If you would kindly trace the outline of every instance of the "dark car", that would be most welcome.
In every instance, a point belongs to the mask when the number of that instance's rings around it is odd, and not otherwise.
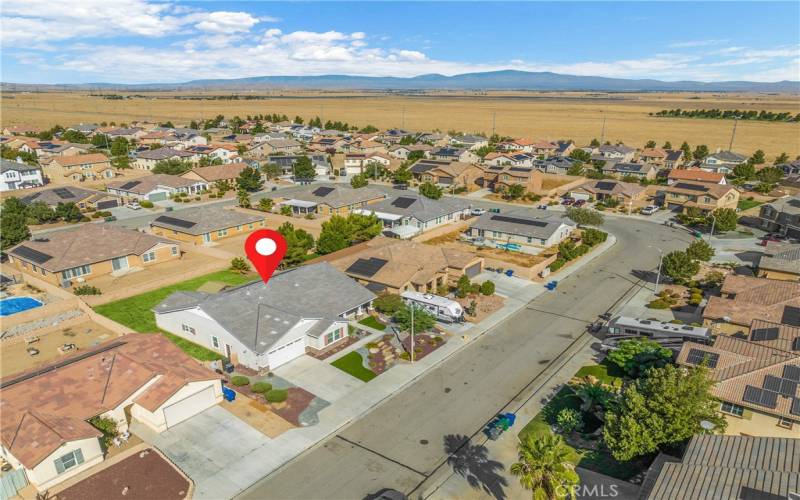
[[[585,203],[586,205],[586,200],[576,200],[573,205],[575,207],[582,207]]]
[[[569,206],[574,204],[575,202],[575,200],[571,198],[564,198],[562,201],[562,205]]]

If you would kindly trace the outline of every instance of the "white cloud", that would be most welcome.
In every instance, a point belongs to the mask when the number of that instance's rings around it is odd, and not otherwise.
[[[260,21],[246,12],[212,12],[205,15],[203,20],[194,25],[202,31],[224,34],[240,32],[249,32],[251,28]]]
[[[676,48],[683,48],[702,47],[718,45],[729,41],[725,39],[706,39],[704,40],[693,40],[680,42],[676,42],[669,45],[669,47]]]

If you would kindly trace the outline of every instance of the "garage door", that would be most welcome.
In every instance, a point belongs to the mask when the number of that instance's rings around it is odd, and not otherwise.
[[[161,192],[159,193],[155,193],[148,195],[148,199],[153,202],[158,201],[162,201],[167,199],[167,193],[165,192]]]
[[[293,342],[284,345],[268,352],[269,369],[274,369],[281,365],[286,363],[304,354],[305,352],[305,339],[301,337]]]
[[[117,207],[118,205],[118,201],[116,200],[107,200],[109,201],[104,201],[97,203],[97,209],[100,210]]]
[[[467,277],[472,278],[480,274],[482,265],[480,264],[482,263],[477,263],[465,269],[465,273]]]
[[[163,409],[167,427],[173,426],[191,417],[212,406],[217,402],[214,393],[214,388],[210,386],[203,390],[187,397]]]

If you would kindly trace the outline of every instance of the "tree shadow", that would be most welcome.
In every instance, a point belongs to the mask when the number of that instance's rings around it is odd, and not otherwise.
[[[464,477],[472,488],[479,489],[498,500],[507,498],[503,488],[508,485],[506,480],[501,474],[504,469],[504,465],[500,461],[492,460],[488,457],[488,450],[485,446],[471,443],[468,437],[464,435],[446,435],[444,439],[445,452],[448,456],[448,463],[452,468],[454,472]]]
[[[734,254],[737,258],[744,262],[747,262],[754,266],[757,265],[761,258],[761,257],[765,255],[765,252],[753,251],[745,251]]]
[[[655,270],[632,270],[631,273],[634,277],[647,283],[655,284],[658,275]],[[664,282],[665,278],[662,274],[661,279],[662,283]]]

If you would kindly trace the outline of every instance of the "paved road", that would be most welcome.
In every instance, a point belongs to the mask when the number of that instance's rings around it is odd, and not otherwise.
[[[242,498],[310,499],[315,498],[353,499],[364,498],[384,488],[394,488],[416,497],[427,488],[426,479],[450,466],[447,458],[471,436],[475,435],[496,412],[506,406],[581,334],[586,324],[613,307],[628,292],[641,285],[631,270],[651,270],[657,265],[658,253],[651,246],[668,251],[685,246],[690,236],[684,231],[633,219],[608,218],[606,228],[617,236],[619,243],[562,282],[555,293],[540,296],[519,312],[353,424],[257,483],[243,493]],[[459,454],[458,466],[467,471],[476,487],[497,498],[504,498],[504,481],[497,469],[509,464],[493,464],[481,455],[486,449],[468,445],[469,455]]]

